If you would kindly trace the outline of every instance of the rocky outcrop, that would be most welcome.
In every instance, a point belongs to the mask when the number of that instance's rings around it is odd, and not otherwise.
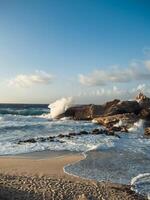
[[[110,116],[119,114],[130,113],[139,114],[141,110],[141,108],[138,102],[136,101],[121,101],[117,99],[113,100],[102,105],[93,105],[95,104],[85,105],[75,106],[70,108],[64,113],[58,116],[58,118],[65,117],[70,117],[74,119],[75,120],[91,120],[100,116]]]
[[[59,116],[58,117],[58,118],[63,117],[70,117],[75,120],[93,120],[102,125],[106,127],[107,127],[109,133],[118,131],[127,132],[128,128],[132,127],[134,123],[138,121],[139,119],[143,119],[149,121],[150,121],[150,98],[146,97],[144,94],[140,93],[136,98],[136,100],[128,101],[121,101],[117,99],[104,103],[106,104],[100,105],[96,105],[92,104],[88,105],[82,105],[76,106],[69,108],[66,112]],[[114,125],[120,122],[120,120],[122,124],[123,125],[119,126]]]

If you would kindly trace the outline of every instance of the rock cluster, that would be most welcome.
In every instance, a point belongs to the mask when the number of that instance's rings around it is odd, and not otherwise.
[[[68,117],[70,117],[75,120],[93,120],[101,125],[105,126],[110,132],[113,131],[118,131],[127,132],[128,128],[130,128],[136,122],[140,119],[146,120],[150,121],[150,98],[146,97],[144,94],[140,93],[136,98],[135,100],[129,101],[121,101],[117,99],[114,100],[106,103],[102,105],[93,105],[95,104],[85,105],[75,106],[70,108],[64,113],[60,116],[58,116],[58,118],[63,116]],[[119,123],[120,120],[123,124],[119,127],[115,126],[116,123]]]
[[[72,132],[68,134],[64,135],[65,134],[60,134],[56,136],[40,137],[35,138],[31,138],[24,140],[19,140],[17,144],[29,143],[44,142],[57,142],[62,143],[66,142],[61,139],[65,138],[70,139],[70,138],[75,137],[87,135],[98,135],[103,134],[107,135],[111,136],[109,135],[120,137],[116,134],[115,134],[114,130],[104,129],[94,129],[90,132],[86,131],[81,131],[77,133],[76,132]]]

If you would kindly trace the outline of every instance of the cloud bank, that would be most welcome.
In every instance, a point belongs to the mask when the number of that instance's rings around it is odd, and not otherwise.
[[[47,73],[43,71],[37,71],[33,74],[28,75],[24,74],[20,74],[18,75],[14,78],[8,81],[8,83],[10,86],[25,87],[31,87],[32,85],[41,84],[49,84],[53,79],[53,75]]]
[[[145,61],[145,65],[147,68],[147,69],[145,68],[145,69],[137,67],[131,67],[124,69],[118,68],[107,70],[96,70],[91,73],[87,75],[80,74],[78,78],[79,78],[79,82],[83,85],[90,86],[103,86],[108,84],[109,83],[125,83],[133,81],[148,80],[150,80],[150,61]]]

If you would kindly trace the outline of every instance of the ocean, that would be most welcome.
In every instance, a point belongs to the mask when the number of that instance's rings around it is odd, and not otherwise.
[[[59,141],[37,141],[33,143],[28,142],[19,144],[19,140],[36,139],[42,137],[56,136],[60,134],[66,134],[74,132],[87,131],[91,131],[96,128],[100,128],[100,126],[89,121],[76,121],[64,118],[57,120],[52,118],[49,107],[54,114],[54,106],[43,105],[39,104],[0,104],[0,156],[15,155],[32,152],[49,150],[52,151],[63,151],[65,150],[75,152],[80,152],[85,155],[85,159],[79,162],[64,167],[65,172],[88,179],[94,179],[100,181],[108,181],[125,184],[131,184],[133,189],[138,192],[145,195],[150,196],[150,140],[143,137],[143,123],[141,120],[130,129],[128,134],[120,133],[120,138],[112,136],[102,135],[83,135],[70,138],[64,137],[60,138]],[[56,105],[57,112],[58,114],[58,108]]]

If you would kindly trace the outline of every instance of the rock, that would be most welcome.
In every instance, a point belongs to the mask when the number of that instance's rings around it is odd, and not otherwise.
[[[150,120],[150,108],[143,108],[139,114],[139,117],[143,119]]]
[[[80,134],[83,135],[88,135],[90,133],[86,131],[80,131]]]
[[[63,114],[63,117],[70,117],[74,119],[75,120],[91,120],[92,118],[92,105],[84,105],[80,106],[75,106],[67,109],[67,111]],[[61,115],[59,116],[58,117],[58,118],[62,117],[62,115]]]
[[[64,138],[66,136],[62,134],[59,134],[58,137],[60,138]]]
[[[144,134],[147,136],[150,136],[150,127],[146,127],[148,128],[145,128]]]
[[[146,96],[142,93],[140,93],[136,98],[136,100],[139,104],[141,108],[141,109],[145,109],[150,108],[150,98]]]
[[[140,107],[138,103],[136,102],[138,101],[121,101],[117,103],[106,109],[105,110],[104,116],[105,114],[105,116],[109,116],[118,114],[131,113],[138,114],[140,111]]]
[[[107,130],[105,129],[94,129],[91,133],[91,134],[96,135],[103,134],[107,134]]]
[[[74,133],[69,133],[69,135],[70,137],[75,136],[79,135],[78,134],[73,132]]]
[[[108,127],[108,132],[126,132],[127,134],[128,130],[126,126],[113,126],[109,128]]]
[[[21,140],[17,143],[19,144],[26,143],[36,143],[37,142],[36,139],[32,138],[30,139],[25,140]]]
[[[136,101],[121,101],[117,99],[110,101],[102,105],[96,105],[92,104],[88,105],[81,105],[72,107],[67,109],[67,111],[59,116],[58,117],[58,118],[63,117],[70,117],[74,119],[75,120],[91,120],[100,116],[108,116],[120,114],[129,113],[139,114],[140,110],[141,112],[141,107],[139,103]]]
[[[107,116],[95,118],[94,121],[95,121],[99,124],[104,126],[108,128],[110,128],[114,126],[116,124],[121,120],[121,121],[123,125],[122,125],[124,128],[125,130],[125,127],[128,128],[132,127],[134,123],[138,121],[139,120],[138,116],[132,113],[127,113],[125,114],[119,114],[111,116]],[[118,129],[120,130],[120,128],[115,128],[113,128],[117,130]]]

